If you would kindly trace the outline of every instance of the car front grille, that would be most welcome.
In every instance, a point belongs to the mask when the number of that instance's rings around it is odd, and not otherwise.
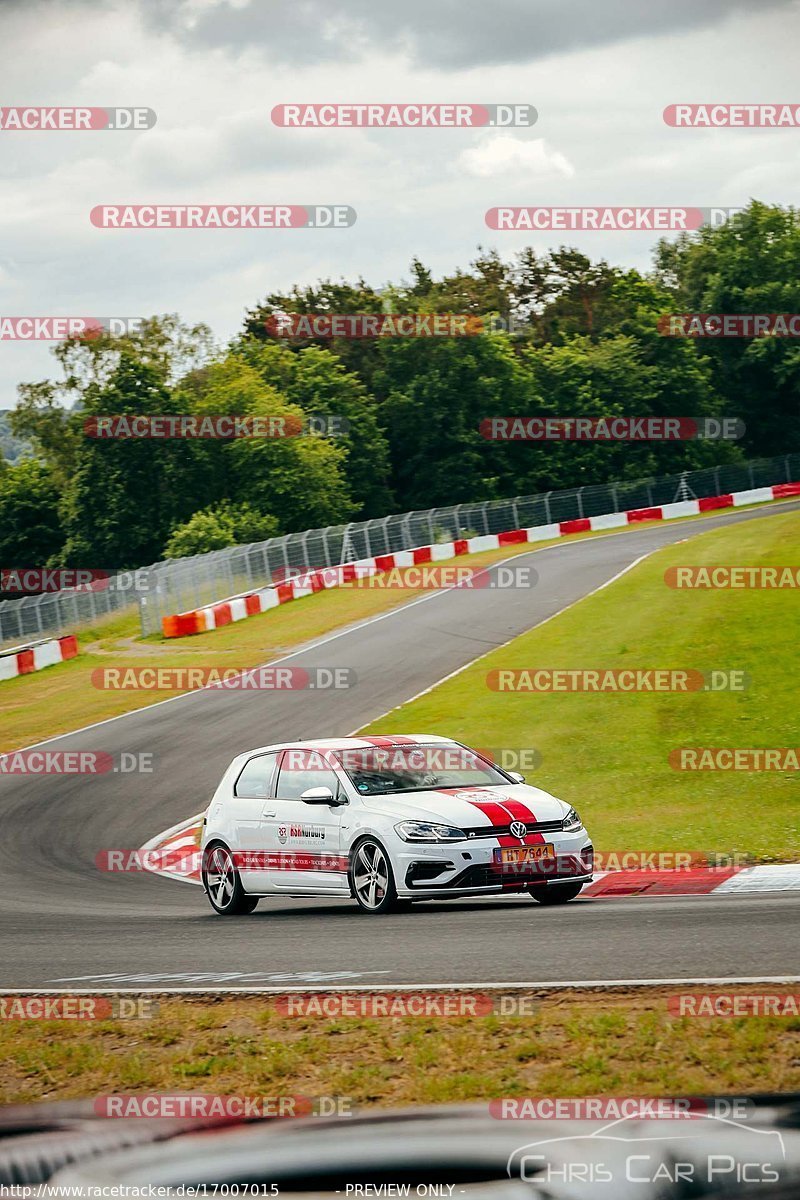
[[[468,827],[464,829],[468,839],[472,840],[480,838],[495,838],[503,836],[512,836],[509,825],[500,826],[490,826]],[[548,821],[530,822],[525,823],[526,834],[537,833],[546,833],[561,832],[563,828],[563,820],[552,820]]]

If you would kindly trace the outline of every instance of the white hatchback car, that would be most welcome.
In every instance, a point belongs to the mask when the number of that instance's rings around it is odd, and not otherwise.
[[[503,771],[482,755],[450,739],[431,736],[394,736],[314,740],[269,746],[237,756],[227,770],[204,816],[202,842],[202,882],[213,909],[223,915],[251,912],[262,896],[354,898],[363,910],[378,915],[415,900],[526,892],[544,905],[571,901],[592,878],[593,848],[576,810],[544,791],[525,784],[523,776]]]

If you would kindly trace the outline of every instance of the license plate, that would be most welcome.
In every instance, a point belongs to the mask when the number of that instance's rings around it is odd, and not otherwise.
[[[504,865],[513,865],[520,866],[546,859],[555,858],[554,844],[548,843],[539,845],[505,848],[500,848],[494,852],[495,860]]]

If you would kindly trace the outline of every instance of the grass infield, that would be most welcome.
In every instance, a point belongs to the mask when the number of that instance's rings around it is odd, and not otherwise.
[[[354,1106],[452,1103],[524,1096],[670,1096],[800,1090],[800,1019],[793,1017],[677,1017],[670,1014],[668,998],[686,987],[606,991],[545,991],[529,994],[535,1011],[529,1016],[338,1018],[286,1017],[267,996],[162,996],[155,1016],[147,1020],[62,1021],[0,1020],[1,1103],[22,1103],[108,1094],[200,1092],[214,1095],[344,1097]],[[725,991],[786,993],[789,988],[738,987]]]

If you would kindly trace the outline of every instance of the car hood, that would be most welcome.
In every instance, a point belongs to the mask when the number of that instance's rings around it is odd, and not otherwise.
[[[436,789],[410,793],[400,793],[392,797],[381,796],[361,797],[366,810],[402,820],[419,820],[450,824],[460,828],[507,825],[516,820],[531,822],[562,820],[571,806],[540,789],[526,784],[514,785],[488,787],[468,787]]]

